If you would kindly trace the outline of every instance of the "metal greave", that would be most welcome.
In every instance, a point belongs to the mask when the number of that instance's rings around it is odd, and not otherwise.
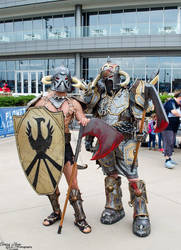
[[[120,187],[121,185],[121,179],[119,176],[116,180],[115,178],[111,176],[107,176],[105,179],[105,185],[106,203],[105,208],[107,208],[115,210],[121,210],[123,209],[122,200],[122,192]]]
[[[148,202],[147,198],[146,189],[145,183],[141,180],[137,180],[139,181],[134,181],[129,183],[130,199],[129,205],[132,207],[134,207],[134,212],[133,216],[134,218],[138,216],[145,216],[149,217],[149,215],[147,209],[147,205],[146,205]]]

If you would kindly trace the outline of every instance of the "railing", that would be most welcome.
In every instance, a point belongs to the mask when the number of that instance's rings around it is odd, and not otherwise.
[[[181,34],[180,28],[177,24],[173,23],[164,26],[158,23],[154,24],[144,23],[139,24],[131,24],[123,25],[119,24],[111,25],[87,26],[77,27],[71,27],[65,26],[60,28],[43,30],[37,30],[13,32],[7,32],[1,33],[0,38],[0,43],[7,43],[11,42],[44,40],[59,39],[64,39],[80,37],[93,37],[116,36],[129,36],[134,35],[132,36],[149,35],[166,35]]]

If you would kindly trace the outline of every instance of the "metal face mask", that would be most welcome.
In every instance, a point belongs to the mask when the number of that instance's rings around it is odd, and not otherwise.
[[[51,90],[57,91],[60,92],[65,92],[70,93],[72,90],[71,77],[69,69],[63,66],[59,66],[61,67],[56,68],[52,79]]]
[[[116,90],[120,89],[120,78],[119,69],[119,65],[110,63],[106,63],[101,69],[101,76],[106,87],[107,92],[110,93],[112,89],[113,91]]]

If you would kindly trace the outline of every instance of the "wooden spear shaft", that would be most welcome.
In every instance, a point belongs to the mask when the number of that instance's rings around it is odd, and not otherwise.
[[[61,234],[62,227],[64,219],[67,206],[67,205],[69,198],[72,185],[73,180],[77,166],[77,164],[78,163],[74,162],[71,175],[69,184],[66,198],[62,214],[59,227],[58,230],[58,234]]]
[[[135,154],[134,152],[134,157],[132,165],[132,167],[131,171],[133,171],[135,163],[136,163],[138,153],[141,142],[139,140],[136,145]],[[143,110],[142,118],[139,130],[140,134],[141,133],[143,132],[144,124],[146,113],[146,109]]]

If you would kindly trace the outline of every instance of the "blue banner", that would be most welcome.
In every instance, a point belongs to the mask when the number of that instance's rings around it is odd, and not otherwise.
[[[14,135],[13,117],[13,115],[23,115],[25,113],[26,109],[26,107],[10,107],[5,108],[0,108],[0,137],[5,137],[10,135]]]

